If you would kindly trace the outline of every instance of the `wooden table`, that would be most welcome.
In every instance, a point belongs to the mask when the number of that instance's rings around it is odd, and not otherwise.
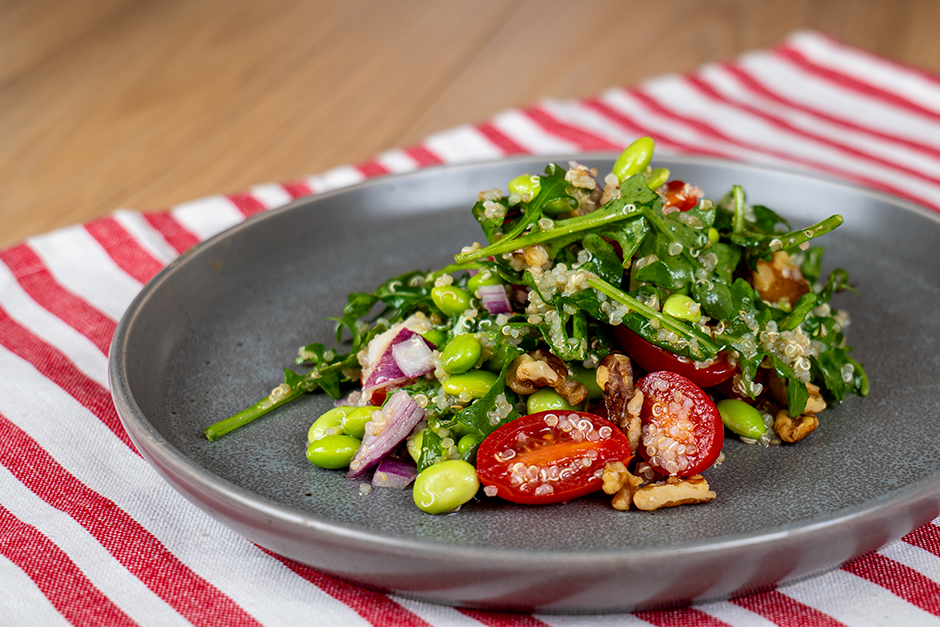
[[[382,150],[413,143],[430,133],[462,123],[480,121],[501,110],[532,103],[542,97],[573,98],[590,96],[612,85],[632,85],[649,76],[685,71],[753,49],[771,46],[795,29],[812,28],[896,60],[940,74],[940,4],[931,0],[873,0],[867,1],[781,0],[702,2],[665,0],[657,2],[521,0],[446,1],[158,0],[1,0],[0,5],[0,248],[60,226],[87,221],[120,207],[156,209],[214,193],[240,191],[257,182],[292,181],[337,165],[364,161]]]

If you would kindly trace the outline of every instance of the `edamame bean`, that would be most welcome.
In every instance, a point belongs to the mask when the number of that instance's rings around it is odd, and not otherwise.
[[[419,463],[423,445],[423,438],[425,430],[424,428],[407,439],[406,446],[408,454],[416,464]]]
[[[433,465],[425,469],[416,477],[413,489],[413,499],[418,508],[430,514],[441,514],[453,511],[474,497],[479,488],[479,482],[474,465],[462,460],[448,460]]]
[[[641,137],[629,145],[621,154],[615,162],[613,172],[621,182],[633,175],[642,172],[648,167],[653,155],[655,144],[654,140],[649,137]]]
[[[544,387],[529,395],[526,402],[527,413],[531,414],[551,410],[560,410],[564,411],[575,410],[576,408],[568,403],[566,399],[560,395],[553,389],[549,387]]]
[[[523,174],[511,180],[508,184],[509,192],[518,194],[521,196],[529,195],[528,200],[534,199],[538,194],[540,190],[540,177],[536,175]]]
[[[470,277],[467,286],[468,291],[472,294],[476,294],[477,289],[481,286],[488,285],[499,285],[503,283],[499,275],[489,270],[483,270]]]
[[[665,168],[654,168],[649,174],[647,178],[647,183],[648,187],[655,190],[662,185],[665,184],[669,177],[670,171]]]
[[[448,316],[453,316],[458,315],[470,307],[471,295],[467,290],[451,285],[449,286],[439,286],[432,288],[431,293],[432,300],[443,313]]]
[[[441,360],[444,370],[451,374],[459,374],[467,372],[474,367],[482,356],[482,345],[475,335],[467,333],[458,335],[448,342],[441,354]]]
[[[719,232],[714,227],[710,227],[708,231],[708,238],[711,245],[717,244],[719,242],[720,236]]]
[[[454,375],[442,382],[442,389],[448,394],[459,397],[463,394],[469,394],[474,400],[485,396],[495,383],[498,377],[495,373],[483,370],[475,370],[468,372]]]
[[[440,349],[446,341],[446,333],[442,330],[433,328],[423,333],[420,333],[421,337],[434,345],[434,347]]]
[[[669,296],[663,304],[662,309],[663,313],[675,318],[692,322],[697,322],[701,317],[700,304],[690,297],[684,294],[677,293]]]
[[[345,406],[331,409],[320,416],[311,426],[308,431],[308,443],[311,443],[329,435],[337,435],[343,433],[343,428],[341,422],[347,413],[354,408]]]
[[[463,460],[471,463],[475,460],[476,451],[484,438],[484,436],[479,434],[467,434],[462,436],[457,443],[458,452]]]
[[[341,418],[340,423],[345,434],[360,439],[364,437],[366,424],[372,420],[373,412],[379,408],[372,406],[365,406],[352,408]]]
[[[596,374],[596,369],[592,369],[586,368],[577,361],[568,365],[569,377],[585,385],[588,391],[588,398],[593,400],[603,398],[603,391],[597,383]]]
[[[736,399],[723,399],[716,404],[723,423],[727,428],[736,434],[751,439],[759,439],[767,429],[762,416],[758,410],[744,401]]]
[[[310,462],[320,467],[330,469],[347,468],[361,445],[360,439],[347,435],[329,435],[315,441],[308,446],[306,456]]]

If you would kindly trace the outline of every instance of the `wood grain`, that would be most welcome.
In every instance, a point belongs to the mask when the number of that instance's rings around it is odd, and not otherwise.
[[[259,182],[293,180],[345,163],[361,162],[388,148],[415,143],[428,134],[462,123],[484,120],[500,110],[532,103],[543,97],[572,98],[591,96],[612,85],[630,85],[659,74],[690,71],[704,63],[775,44],[796,29],[813,28],[872,52],[940,74],[940,4],[929,0],[816,1],[812,0],[716,1],[667,0],[658,2],[519,0],[461,2],[350,0],[341,2],[281,0],[0,0],[0,248],[60,226],[87,221],[121,207],[156,209],[214,193],[239,191]]]

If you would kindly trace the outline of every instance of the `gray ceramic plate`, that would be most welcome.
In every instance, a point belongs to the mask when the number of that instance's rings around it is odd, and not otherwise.
[[[201,245],[168,267],[143,289],[118,327],[111,353],[111,381],[116,406],[136,446],[165,479],[198,506],[258,544],[331,575],[369,587],[428,601],[475,607],[544,612],[598,612],[662,606],[738,595],[817,574],[896,539],[940,514],[940,442],[937,438],[940,317],[939,216],[875,193],[797,173],[691,158],[662,159],[657,162],[717,198],[735,184],[745,185],[750,201],[774,207],[798,228],[835,212],[845,215],[845,225],[825,238],[827,268],[847,267],[862,295],[839,294],[837,304],[853,313],[848,333],[856,358],[868,367],[872,395],[824,412],[819,430],[800,445],[764,449],[728,440],[725,464],[706,473],[719,498],[709,504],[647,513],[614,511],[600,495],[561,505],[529,508],[483,499],[452,516],[430,517],[413,506],[410,491],[378,490],[365,496],[341,472],[316,469],[304,459],[306,428],[330,403],[324,395],[310,395],[212,444],[201,435],[205,426],[254,402],[278,383],[300,345],[331,339],[334,327],[323,318],[339,313],[349,291],[370,291],[386,278],[417,267],[440,268],[464,245],[481,237],[469,210],[479,190],[502,186],[519,173],[541,171],[547,158],[523,159],[439,168],[375,181],[301,201],[251,219]],[[580,160],[608,172],[613,159],[603,156]]]

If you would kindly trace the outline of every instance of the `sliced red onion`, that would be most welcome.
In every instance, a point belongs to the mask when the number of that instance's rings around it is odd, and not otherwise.
[[[511,314],[512,310],[510,302],[506,294],[504,286],[500,285],[482,285],[477,289],[477,293],[481,299],[486,310],[491,314]]]
[[[393,345],[392,350],[393,357],[401,372],[408,377],[417,377],[434,370],[434,362],[432,350],[420,335],[415,334],[409,339]]]
[[[418,343],[422,344],[427,351],[427,359],[431,358],[431,344],[411,329],[402,326],[397,328],[397,332],[386,345],[385,338],[388,332],[377,337],[373,341],[381,341],[384,347],[377,360],[370,363],[370,368],[363,370],[363,394],[367,395],[376,390],[400,385],[433,369],[433,359],[429,368],[417,363],[412,363],[404,356],[417,355],[420,349],[416,348]],[[406,363],[406,368],[415,375],[404,371],[395,355],[395,350],[397,346],[404,343],[413,344],[412,348],[405,347],[402,351],[403,359]],[[376,352],[371,344],[368,350],[370,358]]]
[[[355,478],[377,464],[405,439],[416,425],[424,418],[425,410],[415,402],[405,390],[399,390],[390,397],[380,411],[366,426],[362,443],[350,464],[349,478]]]
[[[387,487],[397,489],[403,489],[411,483],[417,475],[417,469],[415,464],[410,462],[387,457],[378,464],[372,480],[372,485],[378,487]]]

